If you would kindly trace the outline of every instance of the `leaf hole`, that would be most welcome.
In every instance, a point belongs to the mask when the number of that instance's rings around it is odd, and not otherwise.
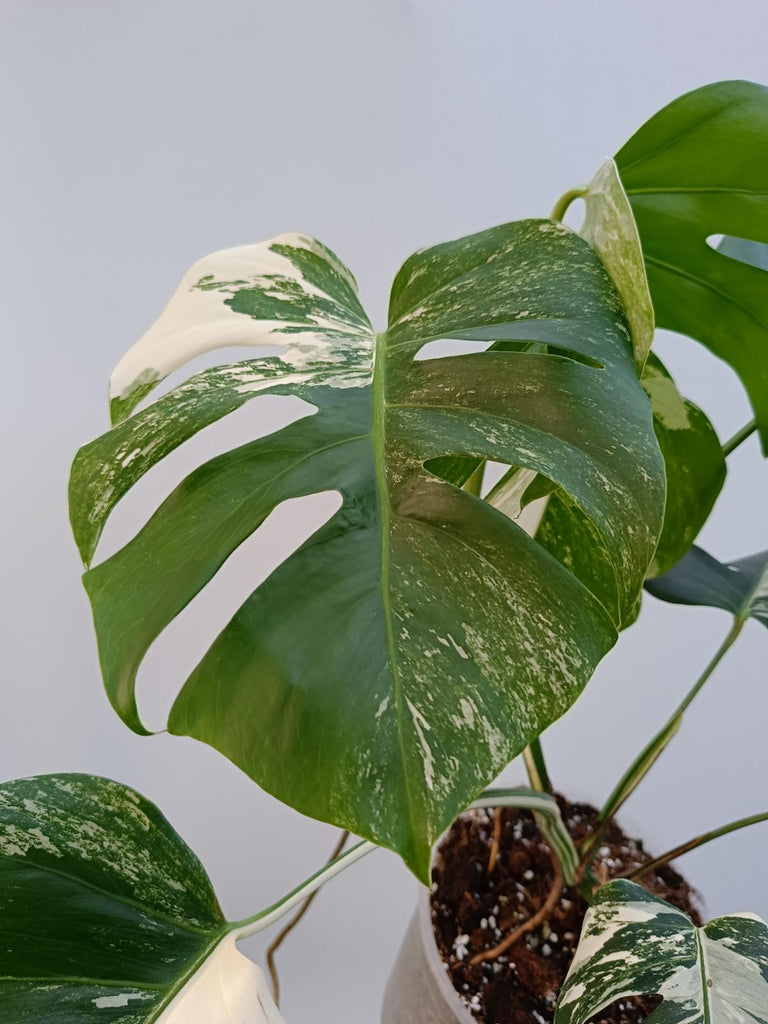
[[[768,271],[768,244],[760,241],[721,234],[711,234],[706,239],[707,245],[718,254],[739,263],[747,265],[763,271]]]
[[[204,428],[169,454],[145,473],[118,503],[107,520],[94,563],[102,562],[130,541],[149,520],[168,495],[192,472],[213,458],[241,445],[276,432],[292,423],[317,411],[315,405],[291,396],[259,395],[228,415]]]
[[[197,665],[215,639],[257,587],[341,508],[342,498],[338,491],[325,491],[288,500],[277,506],[257,530],[232,553],[209,582],[165,629],[150,648],[138,673],[137,696],[142,719],[153,728],[164,729],[170,709],[184,682]]]
[[[282,356],[288,350],[286,345],[264,346],[247,345],[214,349],[204,353],[184,363],[166,376],[132,411],[132,415],[151,405],[164,395],[168,393],[193,376],[210,368]]]

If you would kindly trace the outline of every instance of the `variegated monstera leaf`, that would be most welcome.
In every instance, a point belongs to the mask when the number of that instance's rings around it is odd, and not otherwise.
[[[721,917],[698,929],[686,914],[631,881],[618,880],[601,887],[588,911],[577,952],[558,1001],[555,1024],[583,1024],[615,1001],[634,996],[662,995],[661,1005],[648,1017],[648,1024],[768,1024],[768,927],[760,918],[747,914]]]
[[[84,576],[94,613],[106,690],[115,708],[132,729],[144,731],[135,700],[136,673],[151,643],[281,501],[331,489],[342,495],[340,510],[258,587],[217,638],[183,687],[170,713],[169,730],[213,744],[280,800],[397,850],[422,879],[427,879],[431,844],[452,819],[528,742],[572,704],[633,608],[659,536],[664,504],[664,472],[647,398],[638,380],[627,319],[615,288],[593,248],[561,224],[534,220],[508,224],[414,254],[395,277],[387,331],[374,334],[349,271],[320,243],[294,235],[209,256],[191,269],[161,317],[118,366],[112,381],[113,429],[78,453],[71,480],[71,518],[83,559],[90,564],[104,522],[119,499],[159,460],[198,431],[264,393],[299,396],[315,409],[288,427],[207,462],[172,492],[132,542]],[[590,523],[601,564],[610,566],[612,599],[605,603],[500,511],[440,476],[441,465],[492,459],[535,471],[562,488]],[[162,377],[204,351],[223,346],[276,346],[284,352],[204,371],[138,412],[136,407]],[[495,343],[491,349],[442,358],[418,358],[425,343],[446,338]]]
[[[0,785],[0,1018],[8,1024],[284,1024],[260,968],[236,949],[238,926],[226,923],[202,865],[154,805],[125,786],[102,778],[67,774],[18,780]]]

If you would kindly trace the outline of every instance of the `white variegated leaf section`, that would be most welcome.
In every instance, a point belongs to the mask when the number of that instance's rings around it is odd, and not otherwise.
[[[584,194],[586,210],[584,221],[579,233],[599,254],[623,301],[631,331],[636,363],[642,368],[651,348],[654,334],[654,311],[648,283],[640,239],[634,216],[614,161],[609,158],[600,168]]]
[[[768,925],[752,914],[736,914],[714,920],[698,929],[684,913],[632,882],[621,880],[605,885],[597,894],[586,916],[579,946],[558,1002],[556,1024],[583,1024],[617,1000],[637,996],[661,995],[663,1002],[651,1019],[661,1024],[768,1024]]]
[[[202,354],[226,347],[285,346],[280,358],[285,373],[330,369],[336,361],[337,340],[344,338],[344,349],[337,355],[342,364],[349,363],[350,339],[359,338],[372,354],[373,338],[369,322],[357,302],[357,284],[348,269],[324,245],[304,235],[288,233],[264,242],[218,251],[196,262],[187,272],[162,314],[118,363],[110,380],[110,398],[130,405],[133,395],[140,397],[170,373]],[[257,310],[245,316],[229,302],[235,294],[250,290],[261,299],[260,308],[269,307],[272,315],[260,315]],[[324,273],[325,287],[307,276],[307,260],[312,258]]]
[[[234,935],[228,935],[216,948],[212,954],[157,1019],[157,1024],[249,1024],[284,1024],[284,1020],[271,997],[264,973],[258,966],[237,950]]]

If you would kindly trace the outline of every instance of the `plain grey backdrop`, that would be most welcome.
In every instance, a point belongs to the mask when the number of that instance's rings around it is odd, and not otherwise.
[[[276,803],[214,751],[189,740],[135,737],[115,717],[102,692],[89,612],[65,509],[68,468],[76,447],[107,427],[106,380],[116,360],[156,316],[190,263],[210,251],[296,230],[317,235],[355,271],[374,323],[383,324],[389,284],[399,264],[413,249],[523,216],[547,214],[560,192],[585,180],[655,109],[690,88],[725,77],[768,81],[765,0],[648,0],[644,3],[458,0],[218,0],[1,0],[2,181],[3,446],[0,778],[62,770],[101,773],[133,785],[157,802],[205,862],[228,914],[240,917],[272,901],[315,870],[333,844],[335,832]],[[753,623],[689,712],[677,740],[627,806],[625,820],[659,850],[730,819],[766,809],[767,636]],[[725,613],[663,606],[647,598],[640,620],[607,657],[580,703],[544,736],[553,776],[564,792],[601,800],[630,759],[672,709],[729,628]],[[331,884],[282,952],[283,1011],[290,1022],[349,1024],[377,1020],[381,990],[416,897],[417,885],[393,854],[378,852]],[[148,717],[158,724],[181,680],[245,596],[323,518],[329,500],[321,496],[277,511],[259,537],[237,552],[205,599],[192,604],[148,657],[139,693]],[[713,914],[750,909],[768,916],[765,876],[768,824],[690,854],[683,865]],[[216,425],[147,479],[114,518],[103,550],[114,550],[196,461],[294,416],[289,400],[261,399],[227,423]],[[724,559],[768,547],[766,472],[754,437],[731,458],[726,489],[701,543]],[[665,335],[657,348],[689,395],[704,406],[725,438],[751,417],[743,392],[732,372],[688,339]],[[259,936],[245,945],[258,958],[267,940]],[[523,778],[515,764],[504,777]]]

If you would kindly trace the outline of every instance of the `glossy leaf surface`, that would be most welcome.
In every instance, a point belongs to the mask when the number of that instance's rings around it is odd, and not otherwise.
[[[730,563],[721,563],[700,548],[694,546],[675,567],[663,575],[647,582],[646,588],[657,598],[674,603],[722,608],[741,620],[752,618],[768,626],[768,550]]]
[[[274,795],[309,815],[328,820],[400,852],[419,876],[426,880],[432,842],[511,758],[572,704],[632,609],[657,542],[663,507],[663,470],[647,400],[637,379],[626,320],[616,291],[593,249],[567,229],[546,221],[523,221],[419,252],[406,262],[393,284],[388,330],[376,336],[360,307],[351,275],[325,247],[297,235],[212,256],[192,268],[161,318],[123,360],[113,379],[113,410],[119,420],[167,373],[201,351],[229,344],[286,346],[283,354],[202,372],[80,451],[71,477],[72,520],[80,548],[88,561],[110,509],[144,472],[196,431],[265,391],[302,397],[317,410],[280,431],[210,461],[182,482],[128,546],[86,574],[107,691],[117,711],[137,732],[143,729],[135,701],[136,672],[151,643],[246,538],[286,499],[331,489],[341,493],[341,509],[254,591],[193,672],[172,709],[168,728],[213,744]],[[529,468],[555,482],[583,511],[612,579],[611,600],[605,604],[500,512],[424,468],[444,458],[496,460]],[[445,338],[495,341],[493,350],[438,359],[415,359],[426,342]],[[545,341],[556,351],[530,351],[525,343]]]
[[[721,234],[768,244],[768,89],[750,82],[732,81],[710,84],[678,98],[648,120],[617,154],[616,162],[635,215],[643,247],[657,324],[697,339],[736,371],[747,391],[758,422],[764,451],[768,451],[768,283],[764,270],[714,250],[706,240]]]
[[[683,397],[660,360],[651,353],[645,365],[642,384],[651,402],[654,429],[664,459],[667,489],[663,529],[648,575],[653,577],[673,566],[689,549],[709,516],[725,480],[726,466],[718,436],[705,414],[693,403]],[[560,488],[549,497],[536,537],[561,562],[607,603],[613,598],[615,584],[610,564],[603,557],[592,526],[580,510]],[[538,495],[532,488],[524,493],[523,504]]]
[[[700,408],[680,394],[673,380],[659,359],[651,355],[646,364],[642,382],[652,404],[655,432],[663,455],[667,479],[667,496],[662,534],[649,574],[653,576],[664,572],[676,563],[689,550],[708,518],[722,489],[726,475],[726,465],[720,441],[710,421]]]
[[[662,995],[662,1002],[648,1019],[649,1024],[766,1024],[768,1020],[768,927],[761,919],[748,914],[719,917],[700,929],[681,911],[634,883],[619,879],[599,889],[586,916],[579,945],[557,1005],[555,1024],[582,1024],[616,1001],[629,997]]]
[[[641,371],[653,343],[655,319],[644,263],[642,248],[633,212],[614,161],[609,159],[600,169],[584,193],[585,217],[579,233],[598,253],[619,292],[627,313],[637,365]]]
[[[106,1024],[282,1024],[261,969],[238,952],[203,867],[154,805],[122,785],[96,777],[66,774],[18,780],[0,786],[0,1020],[15,1024]]]

